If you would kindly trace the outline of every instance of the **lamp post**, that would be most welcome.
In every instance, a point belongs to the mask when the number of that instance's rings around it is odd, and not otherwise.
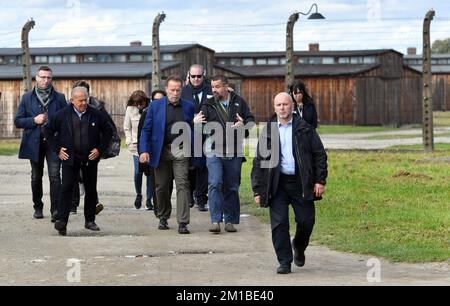
[[[295,66],[293,61],[294,45],[293,32],[294,26],[296,22],[299,18],[299,14],[306,16],[311,15],[307,18],[311,20],[324,19],[326,18],[322,14],[318,13],[318,6],[314,3],[309,10],[308,13],[296,12],[290,16],[287,25],[287,29],[286,52],[286,67],[285,84],[287,91],[294,82],[294,66]],[[315,6],[316,12],[310,15],[311,12]]]

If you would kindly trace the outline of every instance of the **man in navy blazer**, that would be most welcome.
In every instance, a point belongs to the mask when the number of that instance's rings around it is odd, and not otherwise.
[[[19,159],[26,159],[30,160],[32,171],[31,179],[32,197],[35,211],[33,217],[36,219],[43,219],[43,210],[44,204],[42,200],[43,194],[43,189],[42,182],[44,166],[44,160],[47,160],[47,164],[50,183],[50,194],[52,221],[55,213],[59,196],[61,182],[60,173],[61,164],[59,159],[56,154],[52,152],[45,135],[45,130],[49,120],[57,111],[67,106],[66,97],[54,89],[52,83],[52,71],[49,67],[43,66],[38,69],[36,77],[36,87],[31,91],[25,94],[22,98],[15,117],[15,126],[20,129],[24,129],[19,154]]]
[[[191,153],[191,147],[193,136],[193,121],[195,110],[193,103],[180,98],[183,82],[181,78],[173,76],[168,78],[166,87],[167,97],[150,104],[140,138],[140,163],[149,163],[151,167],[155,169],[155,178],[157,206],[155,212],[160,221],[158,229],[163,230],[169,229],[168,224],[172,209],[170,189],[171,183],[175,179],[177,191],[177,219],[179,226],[179,234],[190,234],[187,226],[190,221],[190,188],[188,176]]]

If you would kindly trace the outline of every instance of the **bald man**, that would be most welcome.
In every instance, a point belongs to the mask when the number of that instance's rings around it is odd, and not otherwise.
[[[73,186],[77,181],[78,176],[81,170],[84,181],[85,189],[85,228],[94,231],[101,231],[95,222],[95,212],[97,201],[97,172],[101,154],[105,151],[112,137],[113,130],[106,117],[102,112],[88,105],[89,95],[86,88],[82,87],[77,87],[72,90],[70,105],[58,112],[50,122],[49,126],[46,130],[48,134],[48,138],[54,152],[57,153],[62,163],[62,183],[60,200],[58,204],[56,217],[55,228],[61,236],[65,236],[67,232],[67,225],[72,206]]]
[[[292,261],[299,267],[303,267],[305,263],[305,253],[315,222],[315,206],[314,201],[322,199],[325,189],[327,174],[327,156],[322,143],[314,128],[304,121],[301,117],[294,113],[292,97],[286,93],[279,93],[274,100],[274,108],[276,115],[268,119],[268,125],[260,137],[257,156],[254,160],[252,172],[252,185],[256,203],[262,207],[270,207],[270,216],[272,231],[272,239],[276,254],[280,265],[277,270],[278,274],[290,274]],[[289,205],[292,205],[295,214],[296,228],[296,233],[291,245],[289,218]]]

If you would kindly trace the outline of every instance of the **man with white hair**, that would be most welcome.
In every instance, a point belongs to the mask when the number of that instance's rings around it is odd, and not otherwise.
[[[77,87],[72,90],[70,103],[67,107],[57,113],[51,121],[46,130],[52,149],[59,157],[62,162],[62,179],[61,196],[58,205],[55,226],[61,236],[65,236],[67,232],[67,225],[72,206],[73,186],[77,181],[78,176],[81,170],[83,176],[85,187],[85,228],[94,231],[101,231],[95,222],[95,211],[97,202],[96,198],[97,192],[97,179],[98,165],[101,155],[106,149],[112,137],[113,130],[106,117],[102,112],[88,105],[88,99],[89,95],[86,88],[82,87]]]
[[[267,125],[259,139],[258,153],[253,163],[252,177],[252,186],[256,203],[262,207],[270,207],[270,215],[273,243],[280,266],[277,270],[278,275],[291,273],[291,265],[294,260],[296,266],[301,267],[305,266],[305,253],[315,222],[315,206],[314,201],[320,200],[324,194],[327,176],[327,156],[322,143],[314,128],[298,115],[293,113],[294,107],[292,97],[286,93],[279,93],[274,100],[274,109],[276,114],[268,120]],[[290,241],[289,205],[292,205],[297,226],[294,239]]]

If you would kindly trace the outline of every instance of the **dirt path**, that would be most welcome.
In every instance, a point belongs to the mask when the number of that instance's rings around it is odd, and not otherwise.
[[[157,230],[157,221],[152,212],[133,210],[132,162],[128,153],[124,152],[121,157],[101,163],[99,184],[100,198],[106,207],[97,220],[102,232],[95,234],[83,229],[84,222],[82,214],[72,217],[68,229],[68,237],[59,237],[53,227],[48,216],[48,180],[44,183],[46,219],[38,221],[32,219],[32,211],[30,183],[30,167],[28,161],[20,161],[15,157],[0,157],[0,285],[68,285],[80,275],[80,285],[232,285],[371,285],[375,284],[390,285],[450,285],[449,263],[405,264],[394,264],[380,260],[380,283],[368,282],[367,276],[378,276],[368,272],[377,266],[366,266],[371,257],[335,252],[320,246],[311,246],[307,252],[307,264],[303,269],[293,267],[293,274],[281,276],[275,274],[277,264],[271,242],[269,226],[261,223],[253,217],[243,216],[238,233],[214,236],[208,233],[209,214],[192,210],[191,236],[177,235],[175,221],[170,219],[171,231],[162,232]],[[67,261],[74,258],[82,261],[77,271],[78,265]]]

